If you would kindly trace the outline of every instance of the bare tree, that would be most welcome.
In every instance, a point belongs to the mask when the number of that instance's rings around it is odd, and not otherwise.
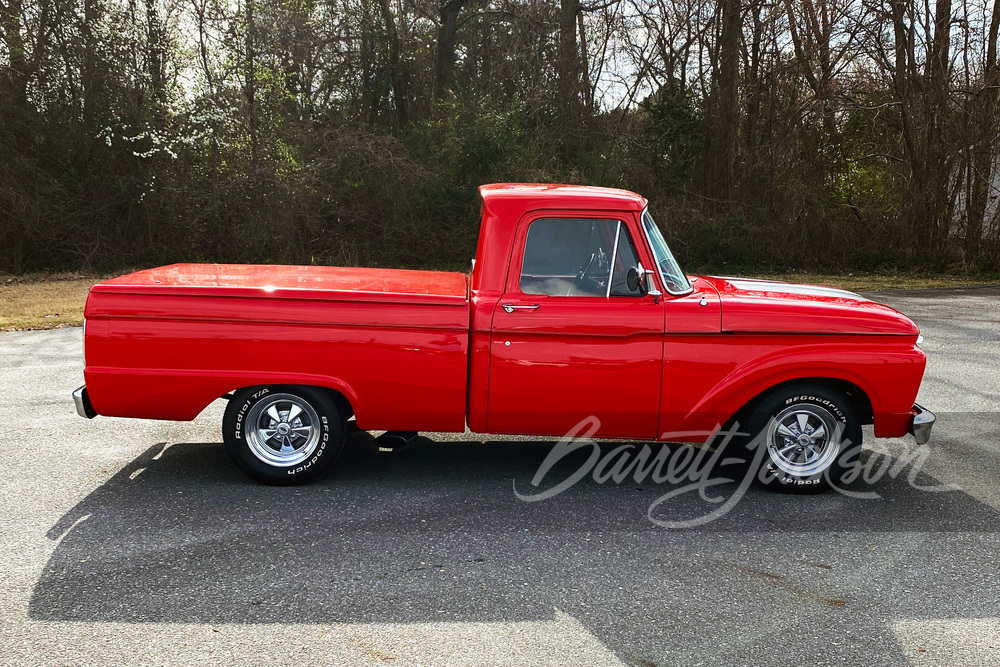
[[[706,152],[707,186],[710,196],[718,200],[731,200],[735,194],[738,141],[737,129],[739,124],[739,75],[740,43],[742,31],[742,8],[740,0],[718,0],[721,19],[720,37],[713,64],[711,95],[709,103],[710,127]]]

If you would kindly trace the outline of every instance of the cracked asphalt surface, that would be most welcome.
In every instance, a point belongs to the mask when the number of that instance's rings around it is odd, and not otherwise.
[[[918,400],[938,414],[930,455],[917,473],[911,464],[857,489],[876,496],[783,496],[753,488],[719,520],[686,530],[665,530],[646,519],[651,504],[677,485],[596,483],[588,478],[554,499],[533,503],[518,500],[553,443],[432,434],[389,455],[370,452],[368,434],[353,434],[339,467],[305,488],[270,488],[253,484],[230,465],[220,443],[221,401],[190,424],[76,417],[69,393],[82,382],[81,329],[0,334],[0,472],[0,562],[0,664],[212,664],[585,665],[1000,664],[1000,287],[872,294],[914,318],[922,329],[930,365]],[[889,469],[913,448],[912,440],[868,441],[871,470]],[[655,511],[670,518],[695,518],[718,507],[693,494],[681,494]],[[946,483],[958,489],[927,491]]]

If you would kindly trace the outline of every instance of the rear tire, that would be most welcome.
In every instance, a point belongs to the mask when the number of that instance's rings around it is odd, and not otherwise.
[[[230,400],[223,419],[223,437],[227,453],[240,470],[258,482],[273,485],[290,485],[306,483],[316,478],[334,463],[343,448],[344,432],[344,418],[336,404],[326,392],[316,388],[300,386],[258,386],[237,391]]]
[[[757,444],[767,448],[756,476],[759,483],[768,488],[787,493],[819,493],[839,484],[850,463],[855,460],[862,447],[862,427],[851,402],[841,393],[823,386],[802,384],[781,388],[762,400],[751,413],[747,426],[750,442],[759,439]]]

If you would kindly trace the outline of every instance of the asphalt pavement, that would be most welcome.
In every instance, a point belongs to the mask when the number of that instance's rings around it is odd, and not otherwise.
[[[665,528],[649,519],[692,520],[706,516],[737,494],[736,483],[716,487],[718,503],[688,492],[653,505],[679,485],[585,480],[547,501],[525,502],[515,495],[538,491],[529,483],[554,443],[429,434],[396,453],[372,452],[369,434],[354,433],[337,468],[304,488],[257,486],[229,464],[220,441],[221,400],[191,424],[77,417],[69,393],[83,381],[81,329],[0,334],[0,563],[0,664],[12,664],[621,665],[1000,665],[1000,287],[872,294],[911,316],[922,329],[930,364],[918,400],[939,415],[926,460],[918,460],[911,439],[866,441],[866,472],[876,481],[817,496],[787,496],[751,488],[719,518],[685,528]]]

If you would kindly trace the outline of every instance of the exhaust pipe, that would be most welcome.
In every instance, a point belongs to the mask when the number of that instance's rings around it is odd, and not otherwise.
[[[402,448],[418,436],[418,433],[414,431],[388,431],[374,439],[374,443],[380,451],[387,452]]]
[[[91,404],[85,385],[74,390],[72,394],[76,408],[77,413],[82,417],[92,419],[98,414]]]

